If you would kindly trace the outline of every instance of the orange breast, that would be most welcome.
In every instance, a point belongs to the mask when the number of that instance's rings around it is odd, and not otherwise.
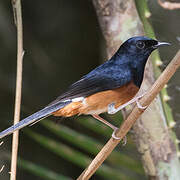
[[[107,112],[108,105],[112,103],[115,103],[115,107],[121,106],[123,104],[127,102],[133,98],[136,94],[138,92],[139,88],[132,83],[130,83],[128,84],[116,89],[99,92],[95,94],[89,96],[85,98],[83,102],[82,101],[78,102],[73,102],[61,109],[53,113],[54,116],[60,116],[69,117],[74,115],[87,114],[99,114],[105,112]]]

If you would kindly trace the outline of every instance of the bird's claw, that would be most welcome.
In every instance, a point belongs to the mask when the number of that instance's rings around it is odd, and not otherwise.
[[[115,135],[118,129],[119,128],[115,128],[112,134],[112,138],[118,140],[122,139],[121,138],[116,136],[117,135]]]
[[[112,138],[116,140],[120,140],[121,138],[116,136],[116,131],[117,133],[118,128],[115,128],[112,134]],[[126,135],[123,139],[123,144],[121,145],[125,146],[127,142],[127,138]]]
[[[137,98],[136,103],[138,108],[141,109],[145,110],[148,106],[142,106]]]
[[[124,136],[122,144],[124,147],[127,143],[127,136]]]

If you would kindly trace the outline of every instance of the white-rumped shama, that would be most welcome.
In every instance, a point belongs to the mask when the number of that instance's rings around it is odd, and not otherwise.
[[[76,115],[87,114],[91,115],[95,118],[99,120],[109,126],[116,131],[116,127],[109,123],[99,116],[99,114],[106,112],[112,113],[112,109],[118,111],[122,107],[130,102],[134,102],[133,99],[139,90],[143,79],[145,65],[152,51],[156,49],[162,45],[169,45],[169,43],[161,42],[142,36],[137,37],[133,37],[124,42],[117,51],[110,59],[93,70],[76,82],[69,87],[66,92],[61,95],[57,99],[41,110],[22,120],[18,123],[1,132],[0,134],[0,138],[12,133],[17,130],[22,128],[30,124],[35,123],[44,118],[51,115],[58,116],[68,117]]]

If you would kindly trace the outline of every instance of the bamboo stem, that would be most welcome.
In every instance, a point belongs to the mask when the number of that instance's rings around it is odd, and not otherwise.
[[[125,136],[136,121],[144,111],[143,109],[139,109],[136,105],[131,113],[123,123],[119,129],[116,135],[116,136],[120,138],[120,140],[116,140],[112,138],[111,138],[93,160],[90,165],[86,168],[78,178],[77,180],[86,180],[90,178],[95,172],[98,168],[109,155],[118,144]],[[147,93],[140,101],[141,105],[144,106],[149,106],[150,104],[160,91],[173,75],[176,71],[180,65],[180,49],[173,59],[167,67],[159,77],[148,92]]]
[[[13,9],[14,13],[15,23],[17,27],[17,67],[16,82],[16,86],[15,105],[14,120],[14,124],[18,123],[20,119],[20,115],[21,99],[22,82],[22,78],[23,60],[24,51],[23,48],[23,34],[22,19],[21,4],[21,0],[12,0]],[[13,133],[12,148],[11,168],[10,176],[10,180],[16,180],[16,173],[17,167],[16,169],[17,163],[18,146],[18,142],[19,132],[17,131]]]

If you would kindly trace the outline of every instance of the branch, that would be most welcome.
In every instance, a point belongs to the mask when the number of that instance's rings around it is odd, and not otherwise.
[[[116,135],[116,136],[120,138],[120,140],[116,140],[112,138],[107,142],[107,143],[97,155],[91,163],[83,172],[79,177],[78,180],[86,180],[90,178],[95,172],[103,162],[110,154],[113,150],[118,144],[126,135],[136,121],[144,111],[145,110],[139,109],[136,105],[130,114],[120,127]],[[167,67],[159,77],[148,92],[147,93],[140,101],[141,105],[144,106],[149,106],[150,104],[153,100],[158,94],[164,86],[169,80],[180,66],[180,49],[173,59]]]
[[[0,170],[0,174],[2,172],[5,166],[6,165],[2,165],[2,166]],[[3,140],[0,144],[0,147],[3,143]]]
[[[12,3],[14,14],[15,23],[17,27],[17,65],[16,84],[16,88],[15,105],[14,120],[14,124],[18,123],[20,119],[20,115],[21,99],[22,82],[22,78],[23,60],[24,51],[23,48],[23,34],[22,19],[21,4],[21,0],[12,0]],[[19,132],[17,131],[13,133],[12,148],[12,153],[11,168],[10,179],[12,180],[16,180],[16,170],[17,160],[18,146],[18,142]]]
[[[158,0],[159,5],[165,9],[171,10],[178,9],[180,8],[180,3],[174,3],[165,1],[163,2],[160,0]]]

